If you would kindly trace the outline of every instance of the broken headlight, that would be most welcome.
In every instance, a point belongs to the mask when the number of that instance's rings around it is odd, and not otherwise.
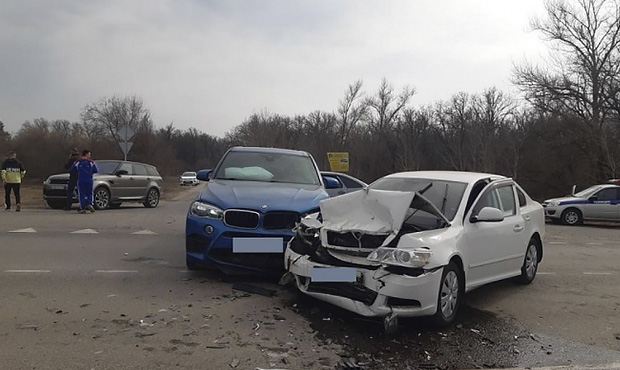
[[[402,249],[385,247],[380,247],[370,253],[367,258],[370,261],[388,265],[418,268],[425,266],[428,263],[432,253],[429,249],[424,247],[411,250]]]

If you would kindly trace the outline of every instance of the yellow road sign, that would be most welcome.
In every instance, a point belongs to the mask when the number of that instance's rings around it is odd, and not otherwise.
[[[327,154],[331,172],[332,171],[339,172],[349,172],[349,152],[328,152]]]

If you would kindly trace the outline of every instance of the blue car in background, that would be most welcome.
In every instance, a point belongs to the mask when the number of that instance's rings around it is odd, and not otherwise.
[[[198,180],[208,181],[207,185],[190,207],[186,222],[186,267],[191,270],[214,267],[228,274],[247,273],[281,273],[284,269],[283,254],[287,244],[294,234],[292,230],[301,217],[319,211],[319,202],[329,197],[325,188],[338,186],[337,180],[321,176],[314,160],[310,154],[302,151],[270,148],[244,147],[233,147],[227,151],[214,170],[203,170],[198,173]]]

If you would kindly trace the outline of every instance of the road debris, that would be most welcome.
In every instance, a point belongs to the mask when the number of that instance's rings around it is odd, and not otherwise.
[[[239,360],[235,358],[236,359],[233,359],[229,365],[231,368],[235,368],[239,365],[240,361]]]

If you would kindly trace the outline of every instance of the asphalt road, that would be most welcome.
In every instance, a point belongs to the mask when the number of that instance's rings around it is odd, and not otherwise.
[[[363,319],[299,295],[293,289],[279,287],[273,282],[251,278],[251,283],[276,290],[276,296],[270,297],[233,290],[231,280],[215,272],[186,272],[184,264],[184,218],[189,202],[199,189],[190,189],[175,201],[162,201],[159,208],[127,207],[87,215],[44,209],[26,209],[20,213],[0,213],[0,367],[13,369],[156,368],[252,369],[259,368],[301,369],[365,368],[369,369],[462,368],[576,365],[620,366],[620,227],[576,227],[548,226],[544,260],[535,283],[526,287],[503,281],[477,290],[467,295],[467,306],[455,326],[441,331],[428,327],[423,319],[403,321],[397,337],[384,337],[381,322]]]

